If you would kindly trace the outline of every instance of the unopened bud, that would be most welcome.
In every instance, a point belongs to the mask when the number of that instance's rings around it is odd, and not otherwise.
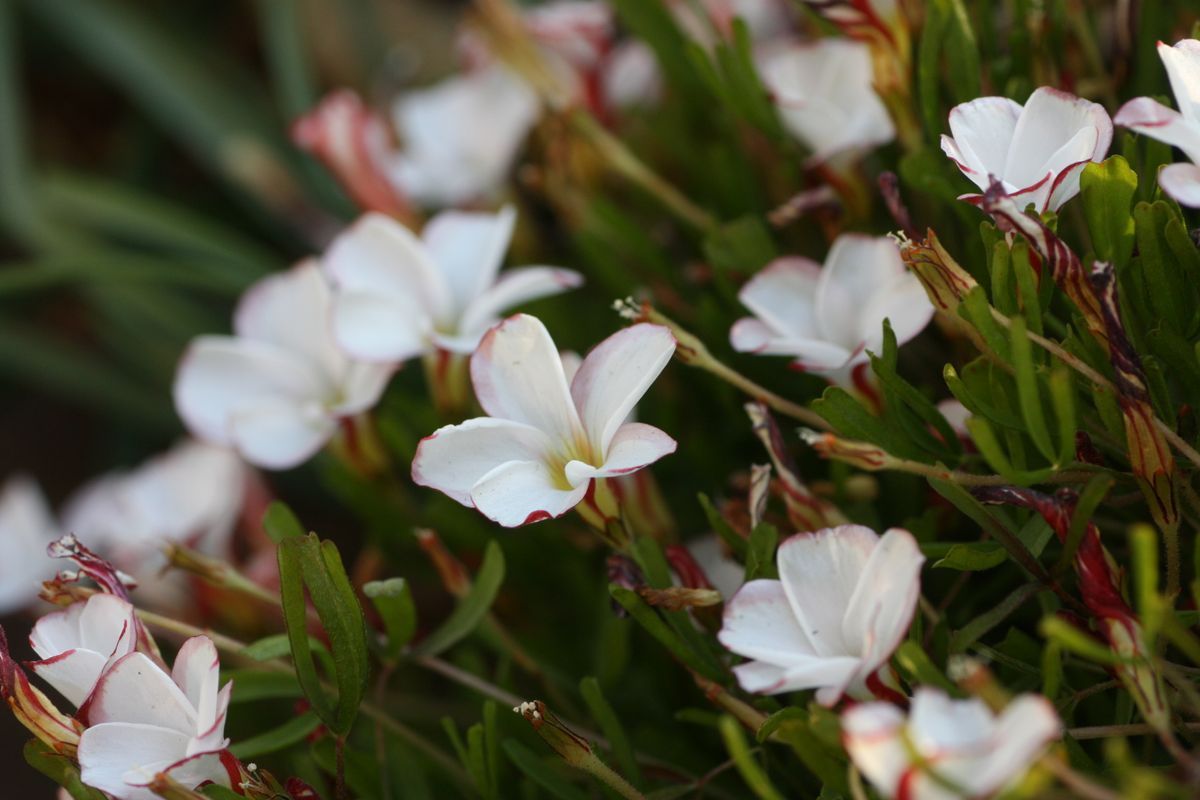
[[[534,731],[562,758],[570,765],[582,768],[594,756],[587,741],[573,732],[548,710],[545,704],[540,699],[522,703],[512,709],[531,724]]]
[[[929,229],[925,240],[920,242],[903,238],[899,240],[900,253],[904,262],[922,284],[931,302],[939,310],[953,312],[971,290],[978,285],[974,278],[948,253],[938,240],[935,233]]]
[[[0,627],[0,694],[8,704],[17,720],[47,746],[58,753],[70,756],[75,754],[84,726],[75,719],[60,712],[44,693],[31,685],[24,671],[11,656],[5,632]]]
[[[414,531],[419,545],[431,560],[448,592],[454,596],[461,598],[467,594],[471,586],[469,575],[460,561],[450,553],[435,531],[431,529],[419,528]]]
[[[830,433],[824,433],[809,429],[800,429],[800,438],[824,458],[840,461],[871,471],[886,469],[897,464],[898,460],[877,446],[866,442],[844,439]]]
[[[637,592],[649,605],[659,607],[669,611],[677,611],[689,608],[715,606],[724,601],[720,592],[714,589],[698,589],[682,587],[671,587],[664,589],[656,589],[649,587],[643,587]]]

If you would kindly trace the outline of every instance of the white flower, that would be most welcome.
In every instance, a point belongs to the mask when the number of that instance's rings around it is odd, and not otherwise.
[[[846,39],[826,38],[815,42],[770,48],[759,58],[759,67],[764,84],[771,93],[786,128],[812,151],[811,161],[821,163],[840,153],[853,153],[872,149],[895,138],[895,128],[885,106],[873,87],[873,71],[870,50],[866,45]]]
[[[907,720],[902,710],[888,703],[876,702],[854,706],[842,714],[843,742],[855,765],[885,798],[904,798],[908,800],[951,800],[989,797],[1023,776],[1048,743],[1061,737],[1061,723],[1051,704],[1042,695],[1020,695],[997,716],[979,699],[953,700],[940,690],[925,687],[917,688]]]
[[[834,241],[823,268],[804,257],[788,257],[775,260],[742,287],[738,299],[756,315],[739,320],[730,331],[731,344],[737,351],[792,356],[801,369],[821,374],[843,383],[850,382],[854,368],[867,362],[866,351],[881,352],[883,320],[889,319],[900,345],[915,337],[929,323],[934,311],[919,280],[905,268],[894,240],[846,233]]]
[[[42,616],[31,631],[30,644],[41,660],[27,665],[75,706],[83,706],[105,669],[137,648],[138,625],[132,604],[112,594],[95,594],[84,601],[76,602],[65,609]]]
[[[1172,46],[1158,42],[1158,53],[1166,69],[1179,111],[1175,111],[1148,97],[1137,98],[1124,104],[1114,119],[1115,123],[1178,148],[1192,163],[1172,164],[1161,169],[1158,178],[1163,191],[1182,205],[1200,208],[1200,40],[1185,39]]]
[[[332,315],[334,336],[339,346],[354,357],[372,361],[399,362],[438,348],[464,354],[472,353],[483,334],[500,320],[500,313],[519,304],[581,285],[582,277],[574,271],[547,267],[528,267],[499,273],[515,224],[515,212],[509,206],[496,213],[443,212],[429,220],[419,239],[396,221],[378,214],[368,214],[335,240],[324,255],[323,266],[335,288]]]
[[[124,656],[103,674],[85,710],[89,726],[82,735],[78,752],[82,781],[121,800],[153,800],[157,796],[146,787],[159,773],[166,773],[189,789],[209,781],[228,787],[237,776],[236,763],[228,753],[224,729],[232,683],[219,690],[219,661],[215,645],[205,636],[189,639],[180,649],[170,676],[140,651]]]
[[[554,341],[538,319],[520,313],[490,330],[471,359],[471,375],[478,400],[489,416],[442,428],[421,442],[412,466],[414,483],[435,488],[508,528],[566,514],[584,498],[593,479],[630,474],[674,451],[677,443],[660,430],[646,424],[626,422],[626,417],[669,361],[676,343],[667,328],[641,323],[613,334],[589,353],[569,385]]]
[[[957,106],[950,111],[949,124],[953,137],[941,136],[941,147],[967,177],[984,192],[995,181],[999,181],[1007,194],[1023,207],[1032,203],[1038,212],[1055,211],[1079,192],[1079,175],[1088,161],[1102,161],[1112,140],[1112,121],[1102,106],[1053,88],[1041,87],[1032,94],[1024,106],[1004,97],[984,97]],[[969,194],[959,198],[977,204],[981,195]]]
[[[386,170],[402,194],[420,204],[432,207],[454,206],[492,195],[508,177],[526,137],[540,115],[540,102],[531,88],[501,64],[493,64],[482,69],[445,79],[436,85],[401,95],[393,105],[393,124],[403,146],[386,157]]]
[[[961,402],[954,398],[948,398],[937,403],[936,407],[956,434],[962,439],[970,440],[970,433],[966,424],[967,420],[971,418],[972,412],[964,406]]]
[[[846,693],[860,699],[871,696],[871,683],[906,634],[918,600],[920,570],[924,559],[913,536],[903,529],[890,529],[881,537],[862,525],[845,525],[790,537],[778,549],[777,560],[780,580],[758,579],[745,584],[727,604],[719,640],[728,649],[751,660],[733,669],[743,689],[750,692],[777,693],[816,688],[819,703],[833,705]]]
[[[365,411],[376,403],[392,373],[389,367],[352,360],[335,346],[330,328],[331,292],[316,262],[308,259],[289,271],[264,278],[246,291],[234,315],[234,336],[205,335],[195,339],[181,361],[173,388],[176,408],[191,432],[203,441],[234,447],[248,461],[262,467],[281,469],[296,466],[315,454],[336,431],[339,420]]]
[[[167,542],[184,544],[210,556],[225,558],[231,556],[230,543],[252,473],[232,450],[188,439],[131,471],[110,473],[94,480],[75,493],[63,511],[64,527],[89,543],[122,570],[132,575],[139,583],[141,598],[149,591],[157,602],[150,603],[160,608],[181,600],[178,574],[160,575],[165,562],[161,546]]]
[[[33,480],[25,476],[15,476],[7,480],[0,492],[0,614],[13,612],[28,606],[37,598],[40,580],[52,578],[57,570],[53,561],[47,554],[46,547],[60,535],[57,525],[40,489]]]
[[[722,539],[716,534],[708,534],[688,541],[686,547],[691,556],[702,570],[712,587],[720,592],[726,600],[731,599],[744,583],[745,567],[730,556]]]

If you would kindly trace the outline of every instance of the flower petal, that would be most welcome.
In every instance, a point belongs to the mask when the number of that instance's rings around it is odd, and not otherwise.
[[[832,245],[817,283],[815,302],[819,339],[837,344],[853,353],[863,344],[864,312],[877,294],[892,284],[896,276],[905,274],[906,270],[895,242],[887,237],[873,237],[856,234],[842,234]]]
[[[283,348],[270,343],[224,336],[201,336],[194,339],[180,362],[173,389],[176,409],[189,429],[198,437],[212,443],[233,444],[232,418],[241,411],[272,404],[295,403],[304,400],[318,400],[331,393],[331,388],[315,370]]]
[[[1172,46],[1159,42],[1157,47],[1158,53],[1166,69],[1174,97],[1184,117],[1200,126],[1200,43],[1195,39],[1185,39]]]
[[[197,730],[205,730],[213,724],[219,685],[219,658],[213,642],[207,636],[197,636],[187,640],[178,651],[172,670],[172,678],[198,713]]]
[[[486,475],[503,464],[513,461],[536,461],[552,448],[552,443],[542,431],[529,425],[496,418],[477,418],[455,425],[444,426],[420,442],[412,464],[412,479],[417,485],[430,487],[442,492],[463,505],[472,506],[471,489]]]
[[[588,353],[571,383],[570,391],[595,457],[607,461],[610,446],[619,429],[638,402],[665,367],[675,352],[676,342],[669,329],[663,326],[641,323],[619,331],[606,339]]]
[[[496,282],[482,291],[466,306],[458,325],[458,331],[465,338],[474,340],[468,353],[473,350],[484,330],[494,324],[502,313],[528,302],[567,291],[583,284],[583,277],[575,271],[551,267],[525,267],[505,271]]]
[[[152,781],[156,775],[184,757],[188,736],[177,731],[150,724],[119,722],[108,722],[91,726],[84,731],[79,744],[78,755],[83,782],[123,800],[156,800],[156,794],[141,786]]]
[[[885,319],[889,320],[898,344],[902,345],[912,339],[924,329],[933,317],[934,309],[920,280],[913,273],[902,273],[880,284],[877,293],[872,296],[861,313],[860,322],[862,326],[859,335],[867,351],[879,354],[882,348],[882,324]]]
[[[859,574],[853,594],[846,605],[842,630],[843,639],[852,652],[863,655],[863,674],[872,672],[886,662],[905,635],[911,622],[920,590],[920,570],[925,560],[914,537],[904,529],[889,529],[879,539]]]
[[[1114,119],[1115,124],[1128,128],[1138,133],[1179,148],[1194,162],[1200,162],[1200,119],[1192,120],[1148,97],[1140,97],[1126,102],[1119,110]]]
[[[783,542],[778,549],[777,560],[781,582],[799,626],[809,641],[813,653],[824,656],[862,655],[843,636],[843,619],[862,572],[880,538],[871,529],[858,525],[843,525],[814,532],[794,535]]]
[[[401,362],[420,355],[429,349],[433,323],[427,312],[415,303],[413,296],[348,289],[338,293],[334,298],[332,312],[333,335],[339,346],[351,357],[368,361],[390,363]]]
[[[470,304],[493,284],[509,246],[516,220],[516,213],[512,206],[506,205],[497,213],[453,211],[443,211],[429,220],[422,231],[422,240],[449,291],[454,316],[460,316]]]
[[[406,298],[426,317],[440,320],[452,314],[453,298],[437,263],[423,241],[398,222],[381,214],[366,214],[333,241],[323,256],[322,265],[327,275],[339,290]],[[404,325],[406,320],[397,318],[392,324]]]
[[[108,661],[107,657],[94,651],[81,649],[70,649],[42,661],[28,663],[28,667],[57,691],[73,705],[77,707],[81,706],[91,693],[102,673]]]
[[[1112,122],[1104,108],[1098,104],[1051,87],[1039,87],[1029,98],[1012,134],[1012,142],[1002,174],[1006,181],[1019,188],[1037,184],[1048,172],[1054,175],[1068,164],[1080,161],[1102,159],[1112,140]],[[1063,149],[1068,143],[1072,143],[1069,159]],[[1079,132],[1095,130],[1095,137],[1089,133],[1079,138]]]
[[[89,597],[83,604],[79,619],[80,645],[105,657],[122,656],[133,650],[136,645],[136,618],[133,606],[127,601],[114,595],[99,594]]]
[[[604,463],[598,468],[574,459],[566,465],[565,472],[568,481],[573,487],[593,478],[614,477],[633,473],[675,451],[677,447],[676,441],[659,429],[643,423],[632,422],[621,425],[611,442]]]
[[[980,188],[986,190],[990,183],[990,176],[1005,177],[1005,167],[1015,130],[1023,107],[1007,97],[983,97],[953,107],[949,115],[949,125],[953,138],[941,137],[942,149],[968,178]]]
[[[31,605],[37,596],[40,580],[52,578],[57,570],[56,562],[46,554],[46,546],[59,536],[58,526],[37,483],[26,475],[16,475],[6,481],[0,491],[0,613],[8,613]]]
[[[260,405],[240,410],[231,417],[231,442],[250,463],[269,469],[285,470],[300,465],[316,454],[333,435],[337,425],[334,419],[317,404],[309,402],[266,402]]]
[[[564,489],[546,464],[540,461],[511,461],[494,469],[475,484],[470,493],[471,501],[481,513],[504,527],[515,527],[563,515],[576,506],[586,494],[589,484]]]
[[[902,738],[905,721],[903,712],[891,703],[874,702],[855,705],[845,711],[841,716],[844,745],[855,766],[885,798],[898,797],[901,781],[912,763]]]
[[[540,429],[556,442],[573,442],[582,430],[577,410],[566,381],[559,355],[553,341],[541,321],[529,315],[519,314],[506,320],[485,335],[471,360],[470,371],[477,398],[489,416],[527,424]]]
[[[245,291],[234,313],[233,330],[238,337],[273,344],[291,354],[293,358],[307,362],[311,368],[325,375],[336,375],[344,358],[334,343],[330,324],[331,294],[330,288],[315,259],[306,259],[291,269],[265,277]]]
[[[88,725],[112,722],[145,724],[178,732],[189,738],[196,730],[196,712],[186,696],[170,677],[141,652],[135,652],[121,658],[106,671],[97,684],[86,710]],[[185,754],[181,750],[174,760]]]
[[[1159,184],[1163,191],[1182,205],[1195,208],[1200,206],[1200,166],[1182,163],[1165,166],[1161,169],[1158,176]]]
[[[746,283],[739,292],[738,299],[779,338],[808,339],[821,339],[821,334],[816,319],[816,299],[818,282],[821,274],[821,266],[804,257],[786,257],[774,260]]]
[[[970,785],[981,795],[990,795],[1023,775],[1033,764],[1047,744],[1061,737],[1062,723],[1053,707],[1042,695],[1025,694],[1014,699],[1001,712],[994,728],[991,743],[983,763],[976,771]]]
[[[726,603],[718,639],[726,648],[739,655],[782,667],[798,665],[818,655],[796,618],[781,582],[776,580],[760,579],[747,582]]]

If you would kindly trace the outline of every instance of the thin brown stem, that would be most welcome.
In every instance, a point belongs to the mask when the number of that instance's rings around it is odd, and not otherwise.
[[[1133,723],[1128,724],[1093,726],[1074,728],[1067,730],[1071,737],[1077,740],[1085,740],[1124,736],[1159,735],[1159,730],[1150,724],[1144,723]],[[1180,726],[1186,732],[1200,732],[1200,723],[1185,723]]]
[[[1041,764],[1069,789],[1078,796],[1090,800],[1121,800],[1121,795],[1105,787],[1090,780],[1072,769],[1064,761],[1048,756],[1042,759]]]

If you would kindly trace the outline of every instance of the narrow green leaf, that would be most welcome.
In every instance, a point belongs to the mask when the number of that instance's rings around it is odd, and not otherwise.
[[[719,719],[718,727],[727,750],[746,784],[759,800],[784,800],[784,796],[773,786],[766,772],[756,761],[739,722],[733,716],[725,715]]]
[[[474,631],[490,608],[504,580],[505,564],[503,553],[498,544],[493,540],[487,546],[481,566],[469,592],[460,602],[454,611],[441,626],[416,646],[415,651],[421,655],[433,656],[447,650]]]
[[[1046,423],[1037,374],[1036,375],[1032,354],[1032,345],[1028,338],[1025,322],[1020,316],[1012,319],[1010,331],[1011,350],[1018,394],[1018,400],[1028,432],[1038,449],[1047,460],[1055,465],[1057,450],[1054,446]]]
[[[610,744],[614,758],[621,774],[635,786],[640,786],[642,782],[641,772],[636,759],[635,753],[623,726],[615,711],[604,696],[599,683],[594,677],[585,677],[580,684],[580,691],[591,714]]]
[[[768,522],[762,522],[751,531],[746,561],[745,581],[749,581],[761,578],[777,578],[778,574],[775,565],[775,555],[779,540],[778,530]]]
[[[1080,198],[1095,253],[1099,260],[1111,262],[1120,269],[1127,263],[1132,253],[1135,240],[1135,227],[1131,209],[1131,202],[1137,190],[1138,177],[1122,156],[1114,155],[1102,162],[1087,164],[1080,176]]]
[[[949,649],[951,653],[963,652],[987,633],[1003,622],[1041,589],[1040,583],[1029,583],[1020,587],[984,613],[973,619],[953,634],[950,640]]]
[[[402,578],[394,578],[384,581],[372,581],[363,586],[363,594],[371,600],[384,624],[387,639],[384,653],[387,659],[394,660],[399,657],[402,650],[411,640],[416,631],[417,623],[417,613],[408,583]]]
[[[304,529],[298,519],[288,506],[281,501],[274,501],[268,507],[263,519],[264,530],[277,545],[288,538],[296,538],[303,537],[305,533]]]
[[[647,632],[684,664],[698,673],[711,680],[721,681],[725,677],[720,669],[716,668],[710,659],[696,652],[683,641],[659,615],[656,611],[644,602],[637,593],[613,584],[608,587],[611,595]]]
[[[588,793],[569,783],[563,775],[562,761],[553,762],[554,766],[515,739],[506,739],[503,744],[503,748],[510,761],[522,772],[558,800],[590,800]]]
[[[67,790],[73,800],[105,800],[106,795],[83,784],[80,779],[78,766],[69,758],[56,753],[36,738],[27,741],[23,749],[24,759],[29,765]]]
[[[319,726],[321,721],[315,712],[309,710],[268,731],[240,741],[231,746],[230,750],[239,759],[255,758],[281,750],[301,742]]]
[[[698,500],[711,527],[719,535],[722,540],[730,549],[736,559],[744,562],[747,554],[748,546],[747,540],[735,532],[728,522],[724,519],[706,494],[698,493]]]
[[[894,657],[896,663],[910,684],[916,685],[921,684],[939,687],[953,694],[958,695],[957,688],[934,664],[927,653],[922,649],[918,643],[911,641],[905,641],[898,648]]]
[[[963,543],[954,543],[942,557],[931,565],[934,568],[944,568],[962,571],[981,571],[990,569],[1003,563],[1007,560],[1007,551],[998,543],[991,541]]]
[[[1072,516],[1062,552],[1054,568],[1055,574],[1060,574],[1070,567],[1087,527],[1095,511],[1111,489],[1115,482],[1115,478],[1106,474],[1098,474],[1090,479],[1081,493]]]

